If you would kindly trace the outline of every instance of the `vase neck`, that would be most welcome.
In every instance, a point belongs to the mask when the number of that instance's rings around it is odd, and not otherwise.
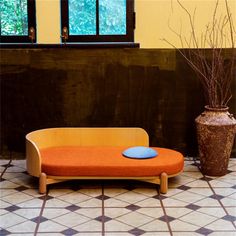
[[[227,112],[229,108],[230,107],[225,106],[213,107],[208,106],[210,105],[206,105],[205,108],[205,110],[209,111],[220,112]]]

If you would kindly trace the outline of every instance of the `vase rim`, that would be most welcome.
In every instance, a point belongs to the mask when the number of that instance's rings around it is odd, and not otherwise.
[[[206,105],[205,108],[206,110],[211,111],[220,111],[220,112],[224,111],[228,111],[229,107],[227,106],[222,106],[212,107],[208,105]]]

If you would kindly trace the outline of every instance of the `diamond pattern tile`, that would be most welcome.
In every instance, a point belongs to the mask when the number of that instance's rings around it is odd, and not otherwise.
[[[98,188],[82,188],[84,189],[80,189],[78,192],[82,193],[89,196],[94,197],[101,196],[102,192],[101,188],[97,189]]]
[[[231,215],[227,215],[223,217],[222,218],[222,219],[232,222],[236,221],[236,217]]]
[[[45,195],[37,198],[43,200],[49,200],[54,198],[48,195]]]
[[[79,235],[84,235],[88,234],[86,235],[91,236],[97,235],[97,236],[101,235],[102,227],[102,225],[106,223],[107,222],[103,222],[103,223],[96,220],[90,220],[92,221],[88,221],[79,225],[73,228],[76,230],[82,233],[77,234]]]
[[[196,194],[208,197],[214,194],[212,189],[210,188],[204,188],[198,187],[196,188],[192,188],[188,190],[189,192],[196,193]]]
[[[69,228],[65,226],[57,223],[53,221],[49,220],[39,224],[38,232],[41,233],[46,233],[50,232],[57,233],[61,232]]]
[[[226,216],[226,212],[225,209],[224,209],[221,207],[202,207],[200,208],[196,211],[201,212],[205,214],[219,218]]]
[[[204,226],[213,231],[215,230],[219,231],[223,231],[225,230],[227,231],[231,231],[235,230],[235,227],[232,222],[226,220],[220,219],[216,220],[218,221],[211,222],[213,223],[206,225],[208,226]]]
[[[142,201],[137,202],[134,204],[140,207],[160,207],[161,205],[160,200],[153,198],[147,198]]]
[[[182,186],[177,187],[177,189],[184,190],[185,191],[190,189],[192,188],[184,185],[180,185]]]
[[[199,171],[198,164],[192,157],[185,160],[185,170],[180,176],[169,179],[169,189],[167,194],[160,194],[157,186],[143,182],[131,181],[71,181],[49,186],[48,194],[42,195],[38,193],[38,183],[37,179],[32,178],[25,172],[25,160],[13,160],[9,166],[9,160],[0,160],[0,168],[4,171],[0,183],[0,235],[34,235],[36,230],[38,235],[56,235],[109,236],[126,236],[130,235],[155,236],[206,236],[229,236],[236,235],[236,160],[230,160],[229,171],[227,175],[220,177],[205,176]]]
[[[182,207],[188,205],[188,203],[180,200],[174,199],[170,197],[171,198],[167,198],[162,201],[164,206],[165,207],[167,207],[174,206],[172,207],[176,206],[180,206]]]
[[[75,204],[91,199],[92,197],[81,193],[77,191],[75,192],[74,192],[60,196],[56,199],[73,204]]]
[[[61,233],[64,235],[74,235],[78,233],[78,231],[73,229],[65,229],[67,230],[63,230]]]
[[[0,216],[0,228],[4,229],[5,227],[5,229],[11,226],[19,224],[25,221],[26,221],[26,219],[13,213],[6,213],[8,214],[4,214]]]
[[[4,201],[3,202],[0,198],[0,207],[1,209],[6,208],[11,206],[12,205],[8,203]]]
[[[148,198],[148,197],[142,194],[130,191],[131,192],[127,192],[117,196],[115,198],[119,200],[127,202],[131,204],[135,204],[135,203],[143,200],[147,198]]]
[[[52,207],[56,208],[67,207],[74,203],[73,201],[68,200],[68,202],[55,198],[54,198],[52,199],[51,199],[47,201],[46,202],[46,207]],[[76,202],[79,200],[74,201]]]
[[[145,231],[138,228],[134,228],[134,229],[127,231],[131,234],[137,236],[143,235],[145,232]]]
[[[236,206],[236,199],[230,198],[231,197],[226,197],[220,200],[220,202],[226,207],[232,207]]]
[[[223,180],[213,179],[215,180],[213,180],[210,182],[212,187],[220,187],[229,188],[233,186],[234,186],[235,181],[234,183],[230,183],[226,182]]]
[[[97,199],[102,200],[106,200],[110,198],[111,197],[109,197],[105,195],[100,195],[96,197]]]
[[[125,215],[118,217],[115,219],[123,223],[130,225],[134,227],[136,226],[140,226],[153,220],[153,218],[139,213],[137,212],[133,212],[129,213]]]
[[[123,188],[109,188],[105,187],[104,190],[104,196],[113,197],[114,197],[123,193],[127,192],[127,190]]]
[[[102,215],[102,209],[100,208],[81,208],[75,212],[77,213],[91,219],[96,219],[98,217]]]
[[[19,185],[7,180],[3,181],[1,181],[0,184],[0,189],[13,189],[19,187]]]
[[[70,212],[70,211],[64,208],[44,208],[43,211],[42,216],[48,219],[52,219],[57,217],[60,216],[64,215]]]
[[[208,188],[209,187],[209,183],[207,181],[203,180],[202,180],[198,179],[200,180],[195,180],[186,184],[188,187],[195,188],[202,188],[200,187],[204,188]]]
[[[219,201],[219,200],[214,199],[210,198],[205,198],[203,199],[194,203],[197,205],[203,207],[210,207],[208,206],[215,207],[220,207],[221,205]]]
[[[106,222],[111,220],[112,218],[105,216],[101,216],[97,217],[94,219],[100,222]]]
[[[113,219],[117,218],[118,217],[126,214],[130,212],[131,211],[127,209],[122,207],[115,208],[111,207],[113,208],[105,208],[104,211],[105,216],[107,216]]]
[[[236,206],[232,207],[227,207],[225,208],[227,213],[230,215],[235,216],[236,218]]]
[[[105,222],[105,232],[126,232],[126,235],[129,230],[133,229],[133,226],[127,224],[116,220],[110,220],[112,221]]]
[[[207,215],[200,212],[195,211],[193,212],[192,212],[184,216],[180,217],[181,220],[185,222],[190,223],[194,225],[203,227],[208,224],[216,220],[218,218],[211,216]]]
[[[168,198],[166,196],[160,195],[155,195],[153,196],[152,197],[152,198],[162,200]]]
[[[185,192],[182,192],[171,197],[173,199],[174,199],[186,202],[187,203],[193,203],[205,198],[204,196],[196,194],[193,193],[188,191],[183,191]]]
[[[200,180],[209,181],[213,180],[214,179],[206,176],[202,176],[204,177],[200,178]]]
[[[175,218],[167,215],[163,216],[158,219],[161,220],[165,222],[170,222],[174,220],[175,220]]]
[[[196,230],[200,228],[200,227],[187,222],[182,221],[182,220],[177,219],[173,221],[172,221],[169,223],[171,228],[173,232],[184,231],[194,232]]]
[[[145,230],[146,232],[150,232],[150,236],[153,234],[153,236],[154,234],[155,236],[158,231],[160,233],[161,232],[164,236],[166,231],[167,232],[169,231],[168,228],[167,222],[156,219],[141,226],[138,228]],[[146,235],[145,233],[144,235]],[[161,234],[159,235],[161,236]]]
[[[21,208],[15,205],[11,205],[11,206],[5,208],[5,210],[9,211],[10,212],[16,211],[17,210]]]
[[[21,208],[13,212],[16,214],[30,220],[35,218],[39,216],[40,214],[41,209],[39,208]]]
[[[190,204],[185,207],[192,210],[197,210],[202,207],[199,206],[194,204]]]
[[[6,236],[4,235],[10,235],[12,233],[4,229],[0,229],[0,235]]]
[[[21,192],[22,191],[24,191],[28,189],[28,188],[24,186],[20,186],[16,188],[14,189]]]
[[[114,198],[111,198],[105,201],[104,202],[104,207],[125,207],[131,204],[127,203],[129,202],[125,202]]]
[[[192,212],[192,210],[185,207],[178,207],[172,208],[174,207],[167,207],[169,208],[165,208],[165,210],[167,215],[172,217],[176,219],[180,218],[180,217],[188,214],[188,213]]]
[[[75,205],[71,205],[64,208],[71,211],[75,211],[79,209],[80,209],[80,207]]]
[[[28,201],[26,201],[17,205],[20,207],[23,208],[35,208],[42,207],[43,203],[43,200],[41,200],[37,198],[34,198]]]
[[[70,213],[60,216],[56,218],[53,218],[53,221],[70,228],[74,227],[80,224],[90,220],[89,218],[75,213],[74,212],[70,212]]]
[[[194,232],[204,235],[208,235],[212,233],[213,231],[205,228],[201,228],[197,230]]]
[[[219,200],[223,198],[224,198],[224,196],[215,194],[211,196],[208,196],[213,199]]]
[[[28,233],[32,235],[33,235],[34,232],[36,227],[36,223],[35,223],[31,221],[28,221],[21,223],[14,226],[8,228],[9,231],[11,231],[11,233],[23,233],[27,235],[26,233]]]
[[[31,219],[31,221],[37,223],[41,223],[47,221],[48,219],[44,217],[40,216],[38,217],[34,217],[36,218]]]
[[[134,192],[142,194],[146,196],[151,197],[155,196],[157,194],[157,190],[154,188],[150,188],[146,187],[148,188],[137,188],[133,190]]]
[[[86,201],[84,201],[78,204],[82,207],[102,207],[102,201],[96,198],[92,198]]]
[[[34,199],[33,198],[33,197],[29,195],[25,194],[21,192],[17,192],[19,193],[12,194],[2,198],[2,200],[3,200],[9,203],[14,205],[19,204],[28,200]]]
[[[142,214],[153,218],[154,219],[156,219],[164,215],[163,209],[161,207],[155,208],[146,207],[146,208],[143,207],[139,209],[138,208],[137,212]]]
[[[141,208],[140,206],[134,205],[132,204],[125,207],[125,208],[132,211],[135,211]]]

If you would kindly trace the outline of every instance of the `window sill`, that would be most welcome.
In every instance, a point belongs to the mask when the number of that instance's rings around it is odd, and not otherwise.
[[[63,44],[65,43],[57,44],[41,44],[33,43],[35,44],[27,43],[2,43],[0,44],[0,48],[76,48],[81,49],[86,48],[84,49],[95,48],[139,48],[140,46],[140,44],[139,43],[127,42],[103,42],[101,43],[98,42],[94,43],[69,43]]]

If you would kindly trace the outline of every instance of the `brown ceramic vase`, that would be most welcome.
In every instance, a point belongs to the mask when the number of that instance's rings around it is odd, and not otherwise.
[[[197,134],[199,154],[200,160],[201,172],[206,175],[213,176],[224,176],[227,172],[228,164],[231,153],[235,135],[236,131],[236,121],[232,114],[228,113],[228,107],[220,108],[210,108],[209,106],[205,106],[205,111],[201,114],[195,119],[197,130]]]

